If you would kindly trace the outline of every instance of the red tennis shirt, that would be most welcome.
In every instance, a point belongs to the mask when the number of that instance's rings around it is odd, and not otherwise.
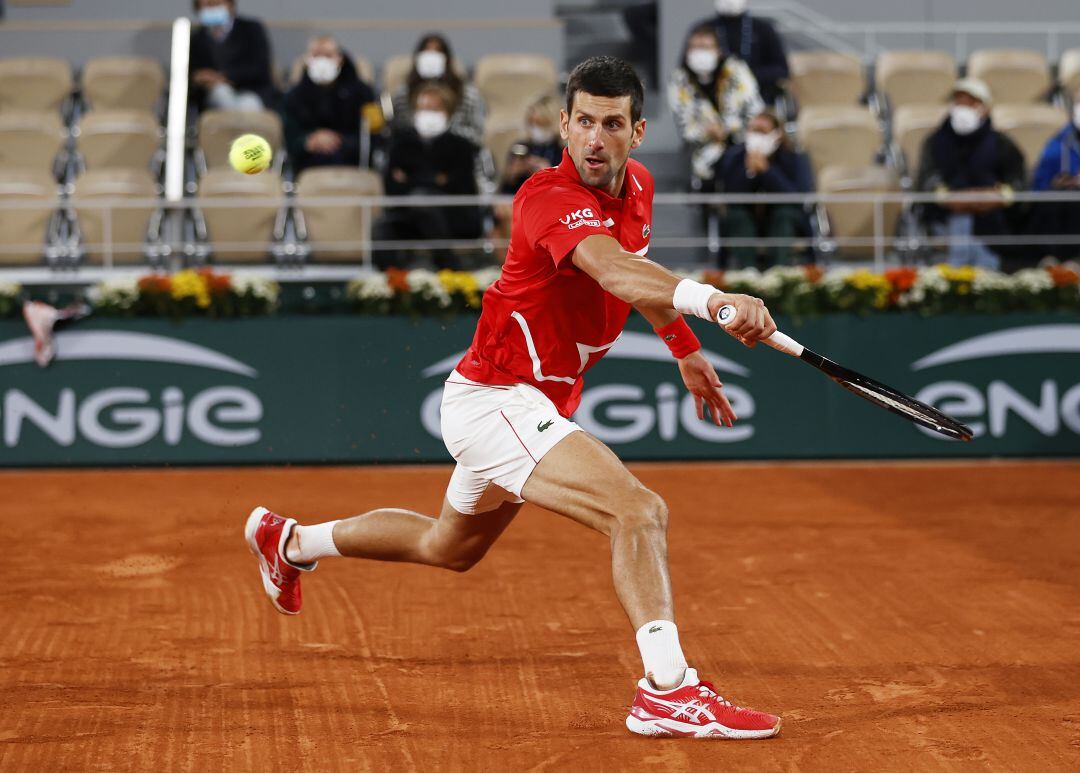
[[[622,194],[616,198],[583,183],[566,150],[559,166],[532,174],[514,197],[511,240],[500,278],[484,293],[481,316],[471,346],[456,368],[460,374],[473,381],[496,385],[529,383],[549,397],[563,416],[570,417],[580,402],[584,372],[605,354],[621,333],[632,307],[609,293],[572,263],[572,254],[579,242],[593,234],[612,235],[626,251],[644,255],[648,252],[654,187],[652,176],[640,162],[628,160]]]

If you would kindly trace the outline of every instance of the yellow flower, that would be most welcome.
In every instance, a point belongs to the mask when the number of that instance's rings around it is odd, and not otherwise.
[[[848,285],[860,291],[872,291],[874,295],[874,306],[878,308],[885,308],[892,291],[892,284],[885,276],[872,273],[866,270],[862,269],[853,272],[844,279]]]
[[[458,294],[463,296],[468,306],[477,309],[480,305],[480,295],[478,282],[472,272],[460,272],[444,269],[438,272],[438,278],[444,289],[451,295]]]
[[[971,266],[963,266],[955,267],[944,264],[939,264],[937,268],[942,276],[950,282],[961,283],[970,283],[974,281],[979,272],[979,270]]]
[[[188,269],[174,274],[171,281],[171,297],[178,301],[192,297],[199,308],[208,308],[211,303],[210,292],[205,278],[194,270]]]

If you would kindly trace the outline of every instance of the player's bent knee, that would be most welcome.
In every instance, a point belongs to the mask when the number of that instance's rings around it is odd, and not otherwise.
[[[668,508],[663,499],[657,494],[647,489],[642,489],[640,493],[616,516],[618,529],[629,529],[666,531],[668,522]]]

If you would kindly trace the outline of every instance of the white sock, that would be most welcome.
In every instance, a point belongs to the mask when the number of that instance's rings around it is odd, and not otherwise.
[[[680,646],[677,627],[674,622],[665,620],[655,620],[642,625],[635,634],[647,678],[659,689],[669,689],[678,686],[687,667],[687,663]]]
[[[297,564],[309,564],[326,557],[338,557],[342,555],[333,540],[333,530],[338,521],[333,521],[325,523],[308,526],[297,525],[294,529],[297,547],[287,546],[285,559]]]

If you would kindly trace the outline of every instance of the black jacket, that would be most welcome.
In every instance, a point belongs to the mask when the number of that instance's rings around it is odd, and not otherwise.
[[[340,74],[334,82],[321,86],[311,81],[305,69],[302,78],[287,94],[284,101],[284,124],[287,146],[297,172],[319,160],[310,159],[304,145],[309,135],[318,129],[329,129],[342,135],[342,146],[333,163],[355,165],[359,163],[359,136],[362,107],[377,100],[372,88],[360,79],[351,58],[345,53]]]
[[[237,90],[256,92],[268,108],[272,107],[275,95],[272,70],[271,49],[266,30],[260,21],[244,17],[236,17],[228,34],[220,43],[215,40],[209,29],[201,25],[192,29],[191,38],[189,72],[193,74],[200,69],[212,69],[222,72]],[[201,106],[206,96],[203,89],[193,86],[192,95]]]
[[[763,99],[771,104],[781,92],[779,82],[789,78],[789,69],[783,42],[770,20],[745,13],[737,16],[716,15],[700,20],[698,24],[707,23],[714,28],[724,51],[741,59],[747,63],[756,79]]]
[[[745,144],[739,144],[728,148],[721,160],[717,177],[725,193],[801,193],[810,192],[814,187],[808,159],[805,155],[783,148],[778,149],[770,158],[770,165],[768,171],[753,177],[748,176],[745,168],[746,150]]]
[[[447,194],[477,194],[478,190],[475,174],[475,166],[478,149],[472,142],[447,131],[429,141],[423,141],[414,129],[406,127],[395,131],[390,143],[386,176],[386,191],[388,195],[406,195],[416,193]],[[406,177],[405,183],[395,180],[393,174],[395,169],[403,171]],[[443,174],[447,178],[440,183],[436,178]]]

